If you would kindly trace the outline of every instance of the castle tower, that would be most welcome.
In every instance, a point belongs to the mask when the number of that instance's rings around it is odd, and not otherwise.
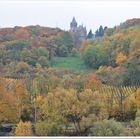
[[[70,28],[72,32],[76,32],[77,30],[77,23],[75,19],[75,17],[73,17],[72,22],[70,24]]]

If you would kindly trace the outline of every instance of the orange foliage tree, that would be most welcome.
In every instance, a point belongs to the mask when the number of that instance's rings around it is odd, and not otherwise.
[[[138,110],[140,110],[140,88],[138,88],[135,94],[135,102]]]
[[[17,28],[15,35],[15,37],[18,41],[19,39],[22,40],[29,40],[30,38],[30,34],[28,30],[23,28],[19,28],[18,30]]]
[[[95,73],[91,73],[90,75],[89,73],[89,79],[86,85],[87,90],[88,89],[92,89],[93,91],[100,88],[102,84],[101,81],[98,80],[96,74]]]

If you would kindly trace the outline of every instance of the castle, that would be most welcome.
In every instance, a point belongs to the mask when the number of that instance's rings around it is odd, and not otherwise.
[[[82,26],[84,25],[79,25],[79,27],[75,19],[75,17],[73,17],[72,22],[70,24],[70,31],[74,33],[78,36],[79,40],[85,40],[87,37],[87,32],[86,27]]]

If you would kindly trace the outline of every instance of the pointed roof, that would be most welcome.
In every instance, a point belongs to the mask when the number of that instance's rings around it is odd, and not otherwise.
[[[72,20],[73,23],[77,21],[76,20],[74,16]]]
[[[71,24],[71,26],[77,26],[77,23],[75,17],[73,17]]]

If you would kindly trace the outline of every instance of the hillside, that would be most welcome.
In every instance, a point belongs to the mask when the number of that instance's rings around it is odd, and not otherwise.
[[[83,58],[87,66],[92,68],[96,68],[97,70],[96,72],[99,77],[99,79],[103,82],[107,84],[122,85],[140,85],[140,80],[139,82],[140,77],[139,72],[140,74],[140,39],[139,41],[140,35],[140,24],[139,19],[131,19],[133,20],[128,20],[119,26],[112,28],[108,28],[105,33],[102,39],[98,40],[91,41],[87,41],[86,45],[82,46],[81,50],[82,52]]]
[[[12,77],[17,76],[18,72],[21,73],[22,74],[26,72],[29,73],[33,73],[30,71],[33,71],[37,66],[44,67],[48,68],[50,64],[51,66],[52,57],[55,55],[62,55],[62,56],[68,53],[70,53],[73,47],[72,36],[69,32],[63,31],[61,29],[55,28],[42,27],[38,25],[36,26],[19,27],[17,26],[13,28],[1,28],[0,31],[0,66],[1,76],[3,75]],[[15,76],[13,72],[17,72]],[[61,48],[62,45],[62,50]]]
[[[112,28],[107,28],[103,29],[101,25],[97,36],[81,40],[77,39],[77,34],[71,31],[64,31],[60,29],[37,26],[18,27],[10,28],[1,28],[0,31],[0,135],[25,136],[139,136],[140,134],[140,81],[140,19],[132,19]]]

